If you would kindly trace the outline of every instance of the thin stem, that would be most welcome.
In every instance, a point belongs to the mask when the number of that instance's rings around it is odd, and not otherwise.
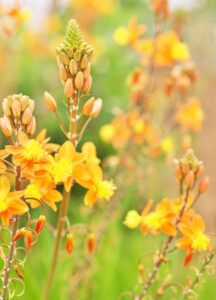
[[[69,199],[70,191],[68,192],[67,193],[65,189],[63,195],[63,199],[62,201],[59,215],[57,227],[57,234],[55,242],[54,250],[52,258],[51,266],[49,272],[48,280],[46,286],[44,295],[43,299],[46,300],[50,299],[49,296],[54,277],[56,269],[58,259],[62,236],[65,220],[67,214],[68,208]]]
[[[19,217],[15,215],[14,220],[12,230],[11,240],[10,243],[8,255],[3,273],[3,283],[1,295],[0,299],[2,300],[6,300],[7,293],[8,289],[10,276],[11,268],[14,258],[16,242],[12,240],[17,231],[18,227]],[[16,191],[19,191],[20,189],[20,169],[21,168],[17,167],[15,189],[16,187]]]

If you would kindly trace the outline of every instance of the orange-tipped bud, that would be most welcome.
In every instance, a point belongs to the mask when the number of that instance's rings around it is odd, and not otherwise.
[[[206,178],[203,178],[199,184],[198,189],[199,193],[202,194],[200,193],[205,193],[208,188],[209,184],[209,177],[204,177]]]
[[[55,112],[57,109],[57,104],[54,98],[50,93],[46,92],[44,94],[44,100],[47,107],[51,112]]]
[[[65,84],[64,91],[65,96],[68,98],[72,97],[72,96],[74,92],[73,80],[71,78],[67,79],[67,80]]]
[[[182,179],[183,177],[183,176],[180,164],[179,163],[176,167],[176,178],[179,183]]]
[[[189,188],[193,188],[191,187],[193,186],[195,179],[194,173],[191,169],[187,174],[184,181],[185,185]]]
[[[202,163],[200,163],[197,168],[196,173],[196,178],[200,178],[203,174],[204,167]]]
[[[92,84],[92,78],[90,74],[85,80],[83,86],[83,91],[84,93],[88,93],[90,91]]]
[[[35,231],[37,234],[41,234],[40,233],[44,227],[46,219],[47,218],[43,215],[40,215],[35,226]]]
[[[34,238],[32,232],[30,230],[26,230],[25,233],[25,244],[27,251],[31,251],[34,240]]]
[[[12,135],[13,130],[9,120],[5,117],[1,117],[3,118],[0,118],[0,126],[3,133],[6,137],[11,137]]]
[[[84,115],[86,116],[90,116],[91,112],[92,113],[95,102],[95,98],[93,97],[92,97],[83,105],[83,109],[82,110]]]
[[[73,252],[74,246],[74,241],[72,233],[68,233],[66,237],[66,242],[65,247],[66,251],[69,255]]]
[[[186,266],[184,267],[188,266],[191,261],[193,257],[193,252],[189,252],[186,256],[183,263],[183,266]]]
[[[13,236],[12,241],[13,242],[14,242],[23,237],[25,233],[25,228],[21,228],[21,229],[17,231],[15,235]]]
[[[156,15],[160,16],[164,19],[167,19],[168,18],[170,13],[169,8],[168,0],[152,0],[152,9],[155,14]]]
[[[18,265],[14,265],[14,270],[18,276],[19,278],[24,279],[25,279],[24,274],[19,270]]]
[[[88,251],[91,255],[94,251],[95,249],[95,235],[92,233],[88,235],[87,246]]]
[[[75,78],[74,85],[75,83],[75,88],[77,89],[81,89],[83,87],[84,79],[83,72],[81,71],[79,71],[76,76]]]
[[[100,99],[96,99],[96,102],[95,100],[94,105],[92,111],[90,115],[90,117],[95,118],[100,114],[102,107],[103,103],[102,99],[98,98]]]
[[[25,125],[27,125],[31,122],[32,118],[32,111],[30,107],[27,107],[24,112],[22,116],[22,123]]]

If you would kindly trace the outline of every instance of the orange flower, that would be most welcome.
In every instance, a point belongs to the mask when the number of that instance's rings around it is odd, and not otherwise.
[[[179,226],[180,231],[183,233],[183,237],[179,238],[176,242],[176,246],[181,249],[187,250],[189,253],[193,253],[196,251],[207,251],[211,249],[211,242],[209,237],[204,233],[205,229],[205,224],[201,216],[193,214],[191,218],[186,220],[184,223],[180,223]]]
[[[141,222],[141,230],[145,235],[149,232],[156,234],[163,232],[168,235],[173,236],[175,236],[177,232],[175,225],[174,227],[174,222],[176,218],[176,214],[174,208],[174,204],[172,200],[165,198],[156,206],[155,211],[154,211],[147,214],[147,210],[148,211],[150,207],[149,203],[147,209],[145,209],[145,212]]]
[[[22,133],[19,135],[19,139],[20,145],[18,146],[6,146],[6,151],[14,156],[13,157],[12,160],[14,164],[23,168],[22,170],[26,177],[31,177],[37,175],[42,175],[46,174],[46,171],[50,161],[49,153],[57,150],[59,146],[57,145],[48,143],[50,138],[45,138],[46,132],[44,128],[38,135],[35,139],[29,139],[26,134]]]
[[[56,203],[62,200],[62,196],[60,192],[55,189],[55,186],[50,177],[46,176],[41,179],[39,179],[34,182],[29,184],[26,188],[24,192],[24,195],[26,199],[26,202],[30,203],[31,207],[35,208],[41,205],[41,201],[42,201],[49,206],[55,211],[57,210]]]
[[[2,222],[5,226],[9,226],[10,224],[10,219],[15,215],[20,215],[24,214],[28,211],[28,207],[26,204],[21,198],[23,195],[23,191],[18,191],[10,192],[10,183],[7,177],[5,176],[0,176],[0,215]]]

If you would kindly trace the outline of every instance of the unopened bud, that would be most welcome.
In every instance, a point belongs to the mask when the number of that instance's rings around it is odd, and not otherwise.
[[[72,97],[72,96],[74,92],[73,82],[71,78],[67,79],[67,80],[65,84],[64,91],[65,96],[68,98]]]
[[[73,252],[74,246],[74,241],[72,233],[68,233],[66,237],[66,241],[65,248],[67,253],[70,254]]]
[[[95,101],[95,99],[96,98],[92,97],[83,105],[83,109],[82,110],[84,115],[86,116],[90,116],[91,112],[92,113]]]
[[[90,74],[87,79],[85,79],[83,86],[83,91],[84,93],[88,93],[90,91],[92,84],[92,78]]]
[[[81,64],[81,68],[84,69],[87,67],[88,63],[88,57],[85,53],[83,57],[82,56]]]
[[[18,100],[13,100],[12,105],[12,110],[14,117],[19,117],[21,113],[21,108],[20,101]]]
[[[8,121],[7,117],[3,117],[1,118],[0,119],[0,126],[3,133],[6,137],[11,137],[13,132],[13,130],[9,120]]]
[[[17,264],[14,265],[14,270],[20,279],[25,279],[24,275],[19,269],[19,268]]]
[[[36,118],[34,117],[32,117],[31,121],[27,127],[26,129],[26,133],[30,135],[33,135],[35,133],[36,127]]]
[[[72,76],[76,74],[78,69],[78,65],[76,61],[73,59],[71,61],[70,59],[69,68],[70,72]]]
[[[30,108],[28,107],[27,107],[22,116],[22,123],[25,125],[27,125],[31,122],[32,118],[32,112]]]
[[[58,54],[61,61],[64,65],[68,65],[69,63],[69,59],[67,55],[63,52],[62,52]]]
[[[34,240],[32,232],[30,230],[26,230],[25,233],[25,244],[27,251],[31,251]]]
[[[180,164],[179,163],[176,167],[176,178],[178,181],[179,182],[182,180],[183,176]]]
[[[195,179],[194,173],[191,169],[186,176],[184,181],[185,185],[189,188],[193,188],[191,187],[193,186]]]
[[[57,104],[54,98],[50,93],[46,92],[44,94],[44,100],[47,107],[51,112],[55,112],[57,109]]]
[[[21,229],[17,231],[15,235],[13,236],[12,241],[13,242],[14,242],[23,237],[25,233],[25,228],[21,228]]]
[[[204,177],[206,178],[203,178],[199,184],[198,189],[199,193],[205,193],[208,188],[209,184],[209,177]]]
[[[81,89],[83,86],[84,79],[83,74],[83,72],[81,71],[79,71],[76,76],[75,78],[74,85],[75,83],[75,88],[77,89]]]
[[[64,65],[61,64],[59,68],[59,75],[61,80],[66,81],[68,77],[67,74],[67,72],[64,66]]]
[[[9,105],[8,104],[8,100],[6,99],[4,99],[2,103],[2,107],[3,111],[6,116],[10,116],[11,115],[11,111]]]
[[[98,116],[102,108],[103,103],[102,99],[98,98],[100,99],[96,99],[94,103],[92,111],[90,115],[90,117],[95,118]]]
[[[95,248],[95,236],[92,232],[91,234],[89,234],[87,242],[87,248],[89,253],[92,254],[94,252]]]
[[[40,215],[35,226],[35,231],[37,234],[41,234],[40,233],[44,227],[46,219],[47,218],[43,215]]]
[[[84,80],[88,78],[90,74],[91,69],[91,65],[89,61],[84,71],[83,72],[84,76]]]

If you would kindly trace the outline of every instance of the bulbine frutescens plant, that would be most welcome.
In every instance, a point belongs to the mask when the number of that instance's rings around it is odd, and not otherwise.
[[[93,52],[93,48],[87,43],[82,38],[79,27],[75,21],[71,20],[68,24],[66,31],[64,42],[57,48],[57,60],[59,68],[61,82],[63,83],[66,99],[65,104],[67,109],[68,123],[68,129],[65,125],[57,110],[57,105],[55,100],[49,93],[45,93],[45,101],[49,109],[56,114],[63,132],[68,140],[61,148],[58,155],[58,159],[60,167],[56,167],[56,177],[62,176],[65,189],[58,220],[56,241],[44,299],[48,299],[52,282],[54,277],[60,246],[62,234],[65,225],[67,225],[66,220],[71,188],[75,181],[84,187],[88,189],[84,199],[85,204],[92,206],[99,199],[104,198],[108,200],[112,197],[115,187],[112,182],[103,179],[103,172],[99,165],[100,161],[96,156],[96,149],[93,143],[89,142],[82,145],[82,153],[78,154],[75,150],[83,135],[90,121],[98,116],[102,107],[102,100],[92,97],[86,101],[86,96],[89,92],[92,86],[91,65],[91,59]],[[72,244],[72,234],[69,229],[66,247],[70,251]],[[66,154],[63,160],[61,156],[61,152]],[[89,238],[90,244],[92,244],[92,237]]]
[[[26,257],[21,254],[27,250],[31,250],[45,224],[45,208],[49,205],[55,212],[57,208],[56,203],[61,201],[61,205],[56,233],[56,240],[53,257],[44,298],[49,299],[50,288],[54,277],[62,237],[66,235],[66,251],[70,254],[73,250],[73,235],[71,226],[67,216],[71,187],[76,183],[88,190],[83,200],[86,205],[93,206],[97,200],[104,199],[109,200],[113,195],[115,187],[112,181],[104,180],[100,162],[96,154],[96,146],[91,142],[86,142],[82,147],[81,151],[76,151],[76,146],[80,141],[89,122],[98,116],[102,107],[102,100],[92,97],[86,101],[83,97],[89,92],[92,83],[90,59],[93,51],[92,47],[83,41],[77,23],[73,19],[68,24],[64,41],[57,49],[57,58],[60,71],[60,77],[64,87],[69,127],[67,128],[58,112],[56,100],[46,91],[45,96],[45,102],[50,111],[55,113],[59,121],[61,128],[67,139],[63,145],[52,144],[46,136],[46,130],[42,130],[35,138],[31,138],[36,129],[36,119],[33,115],[35,103],[27,96],[21,94],[9,96],[3,100],[2,105],[4,115],[0,120],[1,130],[8,139],[8,143],[0,152],[0,215],[2,222],[1,231],[2,235],[1,244],[1,257],[3,261],[3,267],[1,271],[2,284],[1,295],[2,300],[10,299],[23,295],[24,289],[20,294],[16,288],[19,281],[24,288],[24,276],[22,271]],[[37,221],[33,220],[31,212],[39,206],[42,211]],[[90,233],[88,237],[88,248],[91,253],[94,247],[94,236]],[[17,245],[18,241],[24,238],[26,249]],[[61,194],[56,188],[60,185],[64,185],[64,190]],[[13,179],[14,191],[11,191],[11,183]]]
[[[205,232],[205,223],[202,217],[195,211],[194,206],[202,194],[206,192],[209,181],[208,177],[203,177],[203,164],[195,156],[190,148],[181,160],[176,160],[176,177],[179,187],[179,195],[175,198],[164,197],[152,210],[153,200],[149,200],[146,206],[140,214],[135,210],[128,211],[124,224],[130,228],[139,228],[144,235],[151,234],[155,235],[164,234],[165,238],[163,243],[156,251],[153,260],[153,267],[152,271],[144,271],[145,275],[142,278],[142,283],[139,283],[133,295],[133,299],[158,299],[166,294],[169,289],[173,287],[177,287],[175,299],[191,299],[197,299],[196,289],[201,284],[203,273],[208,270],[211,262],[216,254],[212,239]],[[192,273],[185,284],[176,282],[171,270],[166,278],[159,276],[163,265],[167,265],[173,260],[169,257],[171,253],[181,250],[184,250],[186,254],[183,263],[185,267],[190,264],[194,256],[198,253],[205,257],[200,257],[201,266],[197,267],[194,274]],[[143,275],[143,265],[139,267]]]

